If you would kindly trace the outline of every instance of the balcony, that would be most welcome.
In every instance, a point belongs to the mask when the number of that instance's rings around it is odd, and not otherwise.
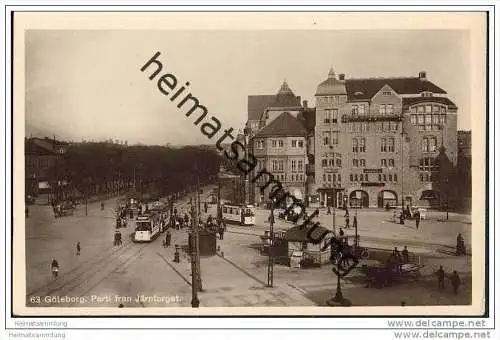
[[[398,122],[403,120],[403,115],[401,114],[379,114],[375,115],[343,115],[342,118],[342,123],[353,122],[369,122],[390,121],[398,121]]]

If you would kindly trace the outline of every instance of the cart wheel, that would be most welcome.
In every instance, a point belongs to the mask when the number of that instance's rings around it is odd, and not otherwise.
[[[369,254],[367,250],[363,250],[361,254],[361,256],[363,259],[367,259],[369,256]]]

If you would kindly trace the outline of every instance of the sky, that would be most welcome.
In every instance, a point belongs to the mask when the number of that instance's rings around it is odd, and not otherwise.
[[[218,117],[224,128],[233,127],[236,131],[242,128],[247,118],[247,95],[276,94],[285,78],[294,94],[309,102],[309,106],[315,106],[314,94],[319,83],[326,79],[330,67],[349,78],[418,76],[419,71],[426,71],[428,79],[447,91],[449,98],[458,105],[458,130],[471,129],[470,78],[470,44],[468,31],[454,30],[328,30],[321,31],[303,30],[206,31],[115,30],[31,30],[26,32],[26,135],[48,136],[66,140],[126,140],[130,144],[210,144],[214,142],[206,138],[185,114],[158,90],[157,82],[148,79],[149,75],[139,69],[157,52],[162,53],[158,59],[164,64],[161,74],[172,73],[180,84],[190,81],[189,91],[208,109],[210,116]]]

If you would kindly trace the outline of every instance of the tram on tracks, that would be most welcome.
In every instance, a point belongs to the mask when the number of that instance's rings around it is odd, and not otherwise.
[[[251,205],[247,205],[229,204],[231,203],[222,205],[222,217],[227,223],[243,225],[244,226],[251,226],[255,225],[255,207]]]
[[[162,232],[167,229],[168,222],[165,214],[158,210],[152,210],[148,212],[137,216],[136,221],[136,226],[134,234],[133,241],[138,243],[141,242],[150,242],[159,237]]]

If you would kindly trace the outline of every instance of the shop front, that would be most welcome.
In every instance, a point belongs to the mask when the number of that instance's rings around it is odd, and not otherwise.
[[[392,208],[397,206],[398,204],[398,199],[397,195],[394,191],[390,190],[383,190],[379,192],[378,197],[378,207],[380,208],[384,208],[388,206]]]

